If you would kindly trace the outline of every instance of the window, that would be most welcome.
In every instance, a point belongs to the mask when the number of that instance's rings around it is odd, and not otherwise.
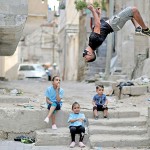
[[[19,72],[20,71],[30,71],[35,70],[33,66],[25,65],[24,66],[20,66]]]

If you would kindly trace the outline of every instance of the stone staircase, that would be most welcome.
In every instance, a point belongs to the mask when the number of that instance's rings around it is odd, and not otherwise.
[[[117,148],[125,148],[129,149],[135,147],[144,147],[149,146],[149,140],[147,132],[147,118],[144,116],[140,116],[140,113],[136,111],[127,111],[123,112],[113,111],[113,113],[110,112],[110,118],[104,119],[102,117],[102,113],[100,113],[100,118],[97,120],[93,119],[91,113],[87,112],[85,113],[88,119],[88,126],[86,129],[86,134],[84,139],[84,143],[87,145],[86,149],[91,149],[97,150],[100,148],[106,149]],[[71,139],[68,127],[64,127],[59,127],[58,130],[47,129],[37,130],[35,133],[36,141],[35,145],[41,146],[45,145],[46,146],[50,145],[53,146],[59,145],[66,146],[70,144]],[[79,137],[77,134],[76,139],[77,143],[79,138]]]
[[[132,147],[141,147],[145,146],[145,147],[149,145],[149,140],[147,132],[147,118],[143,116],[137,115],[139,116],[132,116],[132,113],[127,117],[129,118],[116,118],[102,119],[96,120],[92,119],[88,119],[89,123],[89,133],[90,137],[89,138],[91,146],[91,147],[97,149],[94,147],[107,147],[114,148],[118,147],[120,148],[127,147],[131,148]]]
[[[36,142],[35,145],[38,146],[55,146],[59,145],[64,146],[69,146],[71,142],[71,139],[69,129],[68,127],[63,127],[59,128],[57,130],[53,130],[49,128],[45,129],[37,130],[35,134],[36,138]],[[87,131],[87,127],[86,130],[84,141],[85,145],[90,147],[89,141],[89,137]],[[76,135],[76,140],[78,143],[79,139],[79,135]]]

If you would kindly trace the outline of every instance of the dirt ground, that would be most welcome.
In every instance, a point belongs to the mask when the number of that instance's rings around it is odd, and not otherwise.
[[[6,95],[10,95],[11,97],[11,93],[7,91],[10,91],[16,89],[18,89],[22,91],[21,97],[22,96],[26,96],[30,98],[30,103],[35,106],[39,107],[43,104],[45,103],[45,91],[47,87],[51,85],[51,82],[49,81],[38,79],[26,79],[24,80],[4,81],[0,81],[0,90],[6,89],[7,92],[3,93],[1,91],[0,95],[4,94]],[[92,110],[92,104],[91,102],[94,95],[96,94],[95,89],[95,83],[80,82],[70,81],[62,81],[61,86],[64,90],[65,94],[63,100],[65,108],[70,109],[71,109],[71,106],[74,101],[78,101],[80,104],[82,109],[87,109]],[[126,99],[118,100],[118,98],[113,95],[114,96],[108,96],[109,101],[109,105],[108,106],[113,109],[128,110],[140,110],[142,115],[147,115],[147,109],[150,105],[150,93],[146,93],[145,95],[127,98]]]

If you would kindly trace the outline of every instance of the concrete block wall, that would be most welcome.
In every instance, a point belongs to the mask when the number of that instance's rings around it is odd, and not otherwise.
[[[0,10],[0,14],[12,14],[17,15],[21,14],[20,15],[24,14],[28,14],[28,11],[27,6],[28,8],[27,4],[27,0],[14,0],[16,1],[12,0],[4,0],[6,1],[1,1]]]
[[[45,109],[40,109],[16,108],[10,108],[8,111],[8,108],[1,108],[0,111],[1,115],[0,118],[1,122],[0,127],[1,131],[3,131],[9,133],[11,132],[16,133],[29,133],[34,131],[38,129],[49,128],[50,126],[50,124],[46,124],[44,121],[44,120],[47,115],[48,111]],[[68,114],[65,114],[66,112],[60,110],[57,114],[56,121],[57,125],[63,127],[63,126],[67,126],[67,122]],[[59,117],[59,121],[58,119]]]
[[[25,23],[25,22],[27,18],[28,10],[28,5],[27,0],[14,0],[16,1],[10,0],[4,0],[6,1],[2,1],[0,7],[0,43],[1,43],[0,48],[0,56],[8,56],[13,55],[15,51],[21,37],[22,33]]]
[[[114,86],[112,86],[113,90],[114,90],[114,94],[119,97],[119,99],[127,98],[131,96],[138,96],[143,95],[149,92],[150,92],[150,85],[141,85],[137,86],[123,86],[120,92],[120,89],[118,87]]]
[[[122,73],[124,73],[129,76],[128,77],[132,78],[136,78],[139,77],[145,74],[142,74],[142,70],[143,66],[142,67],[140,66],[142,61],[137,59],[139,59],[139,55],[143,55],[143,57],[146,53],[146,50],[149,46],[149,42],[148,37],[139,35],[135,35],[135,29],[131,21],[128,21],[123,28],[119,32],[115,33],[115,49],[117,53],[118,57],[117,63],[118,62],[120,62],[120,67],[122,67]],[[140,0],[126,0],[122,1],[118,0],[115,0],[115,10],[118,12],[124,8],[130,6],[136,6],[141,14],[143,19],[147,26],[148,25],[149,26],[150,19],[149,15],[150,14],[146,12],[149,12],[150,1],[146,0],[143,0],[143,1],[142,5]],[[140,65],[139,63],[137,67],[137,60],[139,61]],[[133,71],[133,75],[132,73]]]
[[[41,109],[34,107],[34,109],[26,108],[28,107],[24,108],[21,106],[17,106],[17,107],[13,105],[8,108],[8,104],[5,106],[0,108],[0,131],[0,139],[8,139],[12,140],[15,137],[21,135],[25,135],[33,137],[35,137],[35,131],[47,128],[51,128],[51,119],[49,124],[45,123],[44,120],[48,113],[48,110],[45,108],[41,108]],[[68,127],[68,123],[67,122],[69,115],[70,112],[62,110],[61,110],[57,112],[56,117],[56,123],[58,127],[58,128],[63,127]]]

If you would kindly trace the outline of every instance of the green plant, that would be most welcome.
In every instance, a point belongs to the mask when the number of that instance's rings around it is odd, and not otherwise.
[[[106,1],[104,0],[102,0],[101,4],[102,6],[102,10],[106,11],[107,10],[106,7]]]
[[[99,3],[96,1],[93,3],[94,8],[96,8],[101,7]]]
[[[77,11],[79,11],[85,9],[86,9],[88,4],[83,0],[75,0],[75,4]],[[102,6],[96,1],[94,2],[93,3],[94,8],[97,8]]]
[[[87,8],[87,3],[85,1],[81,0],[76,0],[75,3],[77,11],[83,10],[83,9]]]

